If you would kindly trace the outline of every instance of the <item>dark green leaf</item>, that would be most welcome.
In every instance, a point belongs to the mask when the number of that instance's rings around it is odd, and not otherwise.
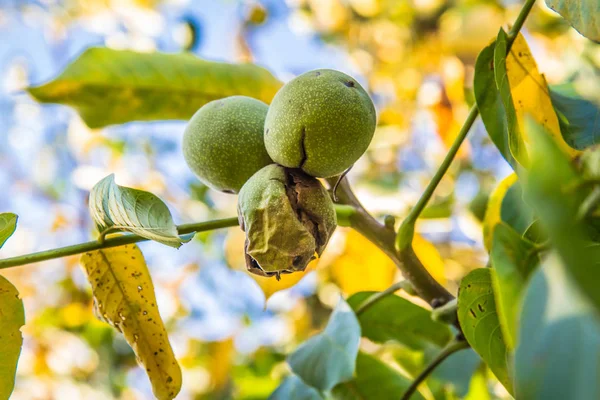
[[[282,383],[269,397],[268,400],[288,400],[292,399],[297,400],[322,400],[323,398],[316,389],[304,383],[300,378],[295,375],[289,375]]]
[[[600,43],[600,2],[597,0],[546,0],[547,6],[557,12],[575,28],[579,32],[586,37]]]
[[[398,400],[411,384],[411,380],[401,375],[395,370],[383,362],[372,356],[361,352],[357,358],[356,375],[354,379],[336,386],[333,391],[333,398],[340,400]],[[423,399],[423,397],[417,392],[410,398],[414,400]]]
[[[491,139],[507,162],[515,169],[517,164],[510,151],[507,118],[500,93],[496,86],[494,71],[494,57],[495,41],[481,51],[477,59],[475,68],[474,85],[474,92],[478,109],[487,132]]]
[[[110,230],[124,230],[132,232],[146,238],[177,248],[183,243],[189,241],[192,237],[180,237],[168,208],[159,198],[151,193],[117,185],[114,180],[114,174],[111,174],[96,184],[90,192],[89,203],[90,213],[100,233]]]
[[[504,338],[509,349],[514,349],[516,342],[516,322],[518,317],[521,295],[528,278],[539,262],[538,251],[534,244],[525,239],[518,233],[505,224],[498,224],[494,232],[493,241],[490,257],[492,265],[495,271],[493,275],[494,293],[499,317]]]
[[[9,399],[14,387],[16,370],[21,350],[23,339],[20,329],[25,323],[24,309],[22,300],[19,298],[17,289],[7,280],[0,275],[0,384],[0,399],[4,400]]]
[[[557,257],[549,257],[532,277],[526,291],[520,319],[519,342],[515,355],[515,391],[518,399],[537,400],[560,399],[579,400],[596,399],[600,398],[600,326],[595,310],[579,291],[566,272],[568,266],[563,266]]]
[[[492,371],[509,392],[512,392],[512,384],[508,367],[509,354],[502,333],[496,308],[492,284],[493,269],[481,268],[472,271],[462,279],[458,299],[458,318],[465,337],[471,346],[489,366]]]
[[[0,213],[0,249],[2,247],[14,232],[16,228],[17,224],[18,216],[12,213]]]
[[[588,147],[600,143],[600,107],[595,103],[578,95],[570,85],[565,86],[554,86],[550,92],[553,104],[559,116],[559,120],[565,141],[572,147],[579,150],[583,150]]]
[[[249,64],[232,64],[202,60],[188,53],[175,54],[159,53],[140,53],[102,48],[89,48],[54,80],[43,85],[29,88],[29,92],[40,102],[66,104],[76,108],[86,123],[93,128],[133,121],[143,121],[176,119],[187,120],[203,105],[210,101],[234,95],[246,95],[268,103],[282,84],[265,69]]]
[[[600,310],[600,291],[597,286],[600,281],[600,269],[598,265],[600,258],[600,246],[592,245],[593,240],[584,222],[579,219],[579,208],[589,194],[589,190],[582,186],[582,180],[580,175],[573,167],[567,156],[563,154],[542,127],[531,121],[528,125],[528,134],[535,140],[536,146],[532,148],[531,169],[527,173],[526,195],[529,202],[535,210],[554,247],[575,281],[596,307]]]
[[[405,299],[395,295],[391,295],[382,299],[364,312],[358,316],[363,336],[375,342],[380,343],[393,340],[397,341],[413,349],[422,349],[428,343],[432,343],[442,347],[451,339],[451,333],[448,325],[431,320],[431,312]],[[354,294],[347,300],[350,305],[354,310],[366,299],[376,292],[362,292]]]
[[[504,108],[508,139],[503,143],[507,143],[512,159],[520,163],[526,162],[527,153],[525,148],[525,144],[520,134],[516,112],[511,94],[511,90],[506,67],[506,60],[508,49],[508,38],[506,32],[500,28],[494,49],[494,74],[495,80]],[[503,151],[506,151],[506,147],[503,147]],[[514,169],[514,164],[510,162]]]
[[[532,224],[534,224],[535,218],[532,208],[524,201],[522,186],[518,180],[509,187],[502,201],[500,212],[501,221],[505,223],[521,236],[525,235],[528,230],[532,229]]]
[[[328,391],[337,384],[348,380],[352,378],[355,368],[361,333],[358,321],[353,311],[344,300],[340,298],[340,302],[330,317],[328,324],[322,332],[314,336],[299,346],[287,359],[292,371],[296,374],[306,383],[322,391]]]

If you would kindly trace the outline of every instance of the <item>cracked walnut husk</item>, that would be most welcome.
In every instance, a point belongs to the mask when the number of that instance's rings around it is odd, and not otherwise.
[[[273,164],[262,168],[248,180],[240,191],[238,201],[238,216],[241,228],[246,232],[245,252],[247,269],[251,272],[263,276],[275,276],[279,279],[280,274],[304,270],[310,261],[321,255],[336,227],[336,216],[333,203],[328,193],[319,181],[307,175],[299,169],[291,169]]]

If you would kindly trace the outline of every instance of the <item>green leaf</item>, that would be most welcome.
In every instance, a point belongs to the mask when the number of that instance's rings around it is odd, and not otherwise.
[[[136,245],[128,245],[85,253],[82,257],[81,262],[86,271],[92,289],[95,311],[98,318],[114,326],[124,337],[135,353],[140,364],[145,370],[151,382],[154,394],[159,399],[173,399],[180,390],[182,381],[181,370],[176,360],[157,306],[152,280],[142,253]]]
[[[14,387],[16,370],[23,342],[23,338],[20,329],[25,323],[24,307],[17,290],[7,279],[0,275],[0,383],[0,399],[5,400],[9,399]]]
[[[560,14],[566,20],[580,33],[584,36],[596,42],[600,42],[600,2],[597,0],[546,0],[546,5],[553,10]]]
[[[361,333],[358,321],[353,311],[344,300],[340,299],[338,305],[330,317],[328,324],[322,332],[314,336],[299,346],[287,359],[292,371],[296,374],[306,383],[322,391],[328,391],[337,384],[352,378],[355,368]]]
[[[492,287],[492,269],[481,268],[472,271],[462,279],[458,297],[458,318],[465,337],[471,346],[489,366],[492,371],[508,391],[512,393],[512,383],[509,375],[508,364],[509,354],[501,330]]]
[[[527,173],[526,188],[526,194],[528,201],[535,210],[553,245],[575,281],[596,307],[600,311],[600,292],[597,287],[600,280],[600,268],[597,268],[600,257],[600,246],[592,244],[593,240],[585,223],[579,217],[579,208],[588,195],[589,191],[582,183],[581,175],[575,170],[567,157],[548,136],[544,129],[532,121],[528,124],[529,134],[536,140],[536,145],[533,149],[531,169]]]
[[[559,116],[559,120],[565,141],[572,147],[579,150],[583,150],[600,142],[600,106],[594,102],[578,95],[576,91],[569,85],[554,86],[550,92],[553,104]]]
[[[401,375],[394,369],[385,363],[370,355],[360,352],[357,357],[356,376],[350,381],[340,384],[334,388],[332,393],[334,398],[340,400],[397,400],[410,386],[411,380]],[[424,398],[417,392],[410,398],[415,400]]]
[[[566,273],[568,266],[562,265],[558,257],[549,257],[532,277],[526,291],[520,319],[519,342],[515,355],[515,393],[517,399],[537,400],[560,399],[579,400],[596,399],[600,398],[600,326],[597,313]]]
[[[29,88],[29,92],[40,102],[65,104],[75,107],[88,126],[94,128],[134,121],[168,120],[173,119],[187,120],[203,105],[213,100],[234,95],[246,95],[268,103],[282,84],[265,69],[251,64],[232,64],[202,60],[188,53],[175,54],[159,53],[140,53],[102,48],[90,48],[71,64],[55,79],[43,85]]]
[[[316,389],[304,383],[300,378],[295,375],[289,375],[283,382],[269,397],[268,400],[287,400],[291,399],[298,400],[323,400],[323,398]]]
[[[16,228],[17,224],[18,216],[12,213],[0,213],[0,249],[2,247],[14,232]]]
[[[500,93],[496,86],[494,71],[494,52],[496,43],[495,41],[482,50],[477,59],[475,68],[474,85],[474,92],[477,106],[481,116],[482,121],[490,138],[507,162],[515,169],[517,164],[510,150],[509,143],[509,136],[507,122],[507,117]]]
[[[382,299],[358,316],[363,336],[377,343],[382,343],[393,340],[397,341],[415,350],[423,349],[429,342],[443,347],[451,338],[451,332],[448,325],[431,320],[431,312],[405,299],[395,295],[390,295]],[[376,292],[359,292],[349,298],[348,302],[353,309],[357,309],[363,302]]]
[[[495,299],[502,330],[503,336],[509,349],[514,349],[516,342],[516,325],[522,292],[530,275],[539,263],[538,250],[534,244],[525,239],[518,233],[505,224],[499,224],[495,229],[490,257],[492,265],[495,271],[493,275],[493,284]]]
[[[90,192],[89,203],[90,213],[101,234],[113,230],[123,230],[132,232],[146,238],[177,248],[192,238],[182,237],[178,236],[177,228],[173,221],[171,214],[167,206],[154,194],[144,191],[116,185],[113,173],[96,184]]]

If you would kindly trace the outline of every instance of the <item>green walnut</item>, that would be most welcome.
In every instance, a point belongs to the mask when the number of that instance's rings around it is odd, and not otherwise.
[[[256,172],[272,162],[264,146],[263,131],[268,106],[262,102],[255,99],[243,96],[234,96],[210,102],[198,110],[188,123],[183,139],[183,149],[184,157],[189,167],[203,183],[214,189],[229,193],[237,193],[248,179]]]
[[[290,168],[299,168],[313,177],[330,177],[340,174],[350,167],[364,154],[372,139],[376,125],[376,112],[372,101],[366,92],[355,79],[338,71],[323,69],[308,72],[299,76],[283,86],[275,96],[270,106],[265,123],[265,143],[268,153],[275,162]]]
[[[310,261],[317,255],[321,255],[336,227],[336,212],[328,193],[319,181],[297,169],[290,169],[274,164],[265,167],[252,176],[241,189],[238,200],[238,216],[240,225],[246,234],[245,251],[247,268],[250,272],[264,276],[276,276],[278,280],[281,274],[304,270]]]

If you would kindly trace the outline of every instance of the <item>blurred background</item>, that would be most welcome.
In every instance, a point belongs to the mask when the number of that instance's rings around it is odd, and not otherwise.
[[[450,146],[473,102],[472,88],[473,66],[478,52],[496,36],[499,28],[513,21],[522,3],[518,1],[497,0],[0,0],[0,210],[19,214],[18,231],[0,252],[2,258],[93,239],[93,225],[87,211],[87,195],[94,183],[113,172],[119,184],[150,190],[168,203],[178,224],[234,216],[237,197],[208,190],[187,169],[180,148],[185,122],[133,123],[91,131],[70,107],[38,104],[22,89],[51,79],[88,46],[100,46],[141,51],[191,52],[205,59],[233,62],[254,62],[267,68],[283,81],[313,68],[335,68],[356,77],[371,94],[378,109],[379,125],[370,148],[348,176],[365,207],[379,217],[389,214],[401,219],[414,204]],[[284,356],[323,325],[340,293],[346,295],[365,290],[382,290],[401,278],[391,261],[359,234],[339,228],[323,257],[307,273],[285,278],[281,283],[251,276],[243,270],[243,232],[235,228],[197,235],[194,241],[177,250],[155,243],[140,244],[154,278],[160,312],[170,332],[171,343],[183,369],[183,389],[177,399],[266,399],[288,372]],[[13,399],[152,399],[148,380],[122,336],[93,317],[90,288],[76,256],[2,271],[18,288],[25,303],[27,324]],[[478,121],[419,224],[415,249],[431,273],[453,293],[465,272],[485,265],[488,257],[482,242],[481,224],[490,190],[511,171]],[[600,68],[600,48],[587,41],[538,0],[523,32],[542,71],[551,85],[572,82],[582,91],[598,96],[600,89],[592,83]],[[429,398],[458,399],[507,398],[502,386],[484,380],[482,395],[473,395],[472,375],[479,365],[479,358],[469,350],[454,355],[431,378]],[[380,346],[364,343],[365,349],[384,356],[409,377],[419,370],[426,353],[398,345]]]

